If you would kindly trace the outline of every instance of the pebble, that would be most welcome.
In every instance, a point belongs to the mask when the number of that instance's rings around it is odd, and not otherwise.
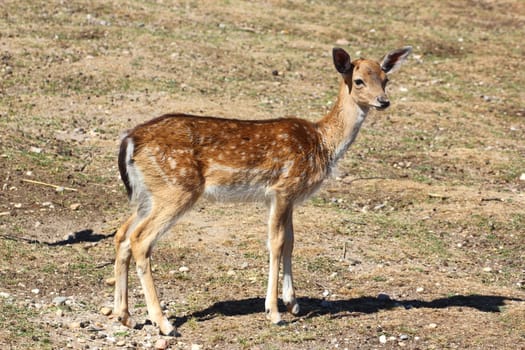
[[[55,297],[52,302],[55,306],[63,305],[67,301],[67,297],[59,296],[57,297]]]
[[[73,330],[81,328],[80,322],[71,322],[70,324],[69,322],[68,328]]]
[[[399,338],[400,338],[401,341],[405,341],[409,339],[409,336],[405,334],[401,334]]]
[[[33,289],[30,291],[34,294],[39,294],[40,290],[37,288]]]
[[[235,271],[230,269],[230,270],[227,271],[227,275],[230,276],[234,276],[236,274]]]
[[[482,271],[487,272],[491,272],[492,270],[493,269],[489,267],[486,267],[482,269],[484,270]]]
[[[62,317],[64,315],[64,311],[62,309],[58,309],[56,312],[56,316],[58,317]]]
[[[115,278],[113,277],[109,277],[111,278],[107,278],[105,281],[105,284],[108,286],[114,286],[115,284]]]
[[[122,347],[127,343],[123,340],[121,340],[115,343],[117,344],[114,345],[121,347]]]
[[[185,266],[182,266],[179,268],[179,272],[184,272],[182,273],[187,272],[189,271],[189,267]]]
[[[109,316],[112,312],[112,308],[108,307],[103,307],[100,309],[100,313],[105,316]]]
[[[521,181],[525,181],[525,173],[522,173],[520,176],[519,180]]]
[[[75,203],[70,205],[70,209],[74,211],[78,210],[81,206],[81,204],[79,203]]]
[[[196,344],[192,344],[191,346],[191,350],[200,350],[204,347],[202,345]]]
[[[387,340],[387,339],[386,335],[381,335],[379,338],[379,342],[382,344],[386,344]]]
[[[416,292],[420,293],[424,291],[424,288],[422,287],[418,287],[416,290]]]
[[[434,329],[437,328],[437,324],[435,323],[430,323],[428,326],[428,328]]]
[[[168,345],[168,341],[165,339],[158,339],[155,344],[155,349],[164,350],[162,349],[167,349]]]
[[[10,294],[6,292],[0,292],[0,298],[9,298],[10,296]]]
[[[380,293],[379,295],[378,293],[377,299],[380,301],[390,301],[391,299],[389,295],[384,293]]]

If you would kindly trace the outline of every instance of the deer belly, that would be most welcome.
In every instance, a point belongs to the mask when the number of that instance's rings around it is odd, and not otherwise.
[[[230,183],[228,184],[214,184],[206,185],[205,187],[203,196],[208,200],[224,202],[227,201],[245,202],[256,201],[263,201],[267,196],[268,187],[262,184],[254,183],[256,184],[244,183]]]

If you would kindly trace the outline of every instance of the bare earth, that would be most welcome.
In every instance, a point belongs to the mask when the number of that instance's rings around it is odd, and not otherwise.
[[[525,349],[525,74],[523,69],[525,26],[525,2],[517,0],[413,1],[115,1],[53,1],[5,0],[0,7],[0,349],[94,349],[131,348],[218,349]],[[294,272],[302,314],[297,318],[285,313],[285,326],[270,326],[264,314],[267,267],[265,206],[257,204],[222,204],[201,202],[157,246],[154,256],[155,277],[166,311],[182,335],[178,338],[162,337],[147,320],[144,299],[133,268],[131,275],[131,312],[140,324],[139,329],[122,328],[105,307],[112,307],[113,233],[130,212],[118,174],[116,158],[120,134],[138,123],[171,111],[245,119],[262,119],[294,115],[314,121],[328,111],[335,98],[339,79],[329,55],[333,46],[343,47],[355,58],[362,56],[378,59],[389,50],[411,44],[415,50],[403,68],[392,76],[388,89],[393,107],[369,115],[357,140],[340,164],[338,172],[313,198],[295,210]]]

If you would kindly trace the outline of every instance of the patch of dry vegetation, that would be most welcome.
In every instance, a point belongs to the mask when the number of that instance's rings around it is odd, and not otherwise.
[[[338,177],[328,181],[318,195],[296,211],[295,277],[305,314],[281,328],[268,326],[263,311],[267,258],[265,248],[265,207],[257,205],[226,205],[203,203],[182,221],[154,252],[155,276],[173,321],[178,325],[183,338],[169,341],[172,348],[190,348],[193,343],[209,348],[297,349],[356,348],[525,348],[524,270],[525,181],[519,179],[525,171],[525,75],[520,67],[524,55],[525,4],[520,1],[438,1],[430,3],[407,0],[393,2],[341,1],[149,1],[65,1],[23,1],[4,1],[0,10],[0,290],[0,346],[10,348],[111,347],[118,343],[141,347],[159,337],[149,325],[140,330],[122,330],[98,310],[111,302],[112,288],[103,283],[112,273],[113,250],[110,237],[128,210],[115,165],[119,133],[139,122],[170,111],[253,119],[296,115],[313,121],[327,111],[335,97],[338,80],[329,56],[332,46],[343,45],[352,55],[378,58],[390,49],[409,44],[415,48],[408,64],[392,78],[389,93],[394,106],[384,112],[370,115],[355,144],[341,162]],[[131,276],[132,304],[138,319],[145,318],[144,301],[135,277]],[[78,190],[59,191],[22,180],[29,179]],[[68,296],[68,305],[53,305],[56,296]],[[188,273],[179,272],[180,265],[189,267]],[[87,328],[73,326],[82,321]],[[385,334],[386,345],[378,340]]]

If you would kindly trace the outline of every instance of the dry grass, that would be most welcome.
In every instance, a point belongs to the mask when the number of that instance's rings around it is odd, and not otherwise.
[[[263,314],[266,269],[265,234],[265,208],[258,205],[226,205],[203,203],[185,218],[155,251],[156,280],[183,338],[169,341],[172,348],[189,348],[193,342],[208,348],[284,349],[379,348],[442,349],[525,348],[524,266],[525,182],[518,179],[525,170],[525,75],[522,70],[525,5],[520,1],[438,1],[430,3],[406,0],[393,2],[295,1],[244,2],[240,1],[70,1],[64,2],[4,1],[0,11],[0,291],[11,295],[0,299],[0,346],[7,348],[111,347],[111,343],[97,335],[104,332],[139,348],[151,329],[122,331],[109,319],[98,314],[100,306],[111,303],[111,288],[103,284],[112,272],[113,251],[110,236],[128,211],[116,167],[116,153],[120,132],[142,121],[170,111],[253,119],[295,115],[312,120],[327,112],[336,94],[337,76],[331,64],[330,49],[343,39],[351,55],[379,58],[390,49],[410,44],[415,50],[407,65],[393,77],[389,92],[393,105],[388,111],[370,115],[357,141],[340,165],[338,179],[330,179],[316,197],[296,210],[295,272],[304,314],[283,327],[268,326]],[[136,279],[132,275],[132,306],[139,320],[145,318],[145,310]],[[26,178],[74,188],[79,192],[57,191],[21,181]],[[51,301],[60,294],[74,301],[59,317]],[[104,329],[98,332],[66,327],[79,320]],[[169,273],[184,265],[190,267],[190,273]],[[387,335],[387,345],[378,342],[381,334]],[[377,298],[380,293],[387,293],[392,300]],[[81,232],[67,241],[70,232]]]

